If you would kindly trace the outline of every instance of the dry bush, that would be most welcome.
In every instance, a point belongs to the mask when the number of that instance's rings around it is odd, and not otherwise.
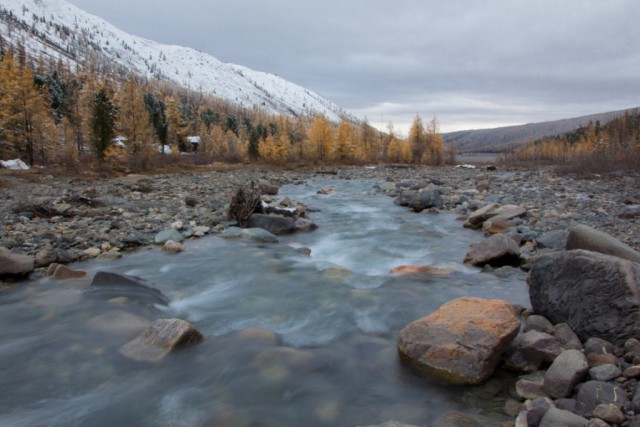
[[[244,228],[252,214],[261,208],[261,198],[259,193],[254,188],[253,182],[249,188],[244,187],[240,187],[237,191],[230,204],[228,212],[228,218],[237,221],[239,226]]]

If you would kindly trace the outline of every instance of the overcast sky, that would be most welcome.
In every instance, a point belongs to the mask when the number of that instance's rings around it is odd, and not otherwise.
[[[67,0],[88,12],[99,16],[129,33],[160,42],[192,47],[211,54],[221,60],[276,74],[327,97],[360,118],[367,117],[372,124],[393,122],[396,127],[405,130],[417,113],[427,120],[436,115],[443,131],[493,127],[558,119],[640,106],[640,1],[636,0],[441,0],[104,0]]]

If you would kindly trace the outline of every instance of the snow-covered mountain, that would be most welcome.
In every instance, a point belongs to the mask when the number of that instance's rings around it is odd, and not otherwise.
[[[90,14],[63,0],[9,0],[0,4],[0,32],[5,40],[13,44],[22,43],[29,54],[51,56],[77,63],[97,58],[121,65],[140,74],[172,82],[185,87],[211,94],[248,108],[256,107],[271,113],[294,115],[325,114],[331,121],[339,121],[341,115],[349,115],[337,105],[320,95],[272,74],[257,71],[238,65],[223,62],[210,55],[188,47],[165,45],[128,34],[100,18]]]

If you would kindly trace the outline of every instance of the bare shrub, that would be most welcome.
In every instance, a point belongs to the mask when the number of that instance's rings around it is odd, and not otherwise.
[[[244,228],[252,214],[260,210],[261,204],[261,198],[259,193],[254,188],[253,182],[250,187],[239,187],[230,204],[228,212],[228,218],[237,221],[239,226]]]

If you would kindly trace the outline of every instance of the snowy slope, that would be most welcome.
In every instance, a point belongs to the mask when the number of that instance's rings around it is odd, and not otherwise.
[[[332,121],[339,121],[341,115],[348,114],[338,106],[322,96],[272,74],[255,71],[239,65],[224,63],[212,56],[190,48],[171,45],[164,45],[128,34],[98,17],[87,13],[63,0],[11,0],[0,3],[0,32],[5,40],[14,43],[21,41],[29,53],[63,58],[72,62],[81,62],[90,58],[101,57],[144,75],[169,81],[196,90],[212,94],[248,108],[255,107],[274,113],[293,115],[324,114]]]

